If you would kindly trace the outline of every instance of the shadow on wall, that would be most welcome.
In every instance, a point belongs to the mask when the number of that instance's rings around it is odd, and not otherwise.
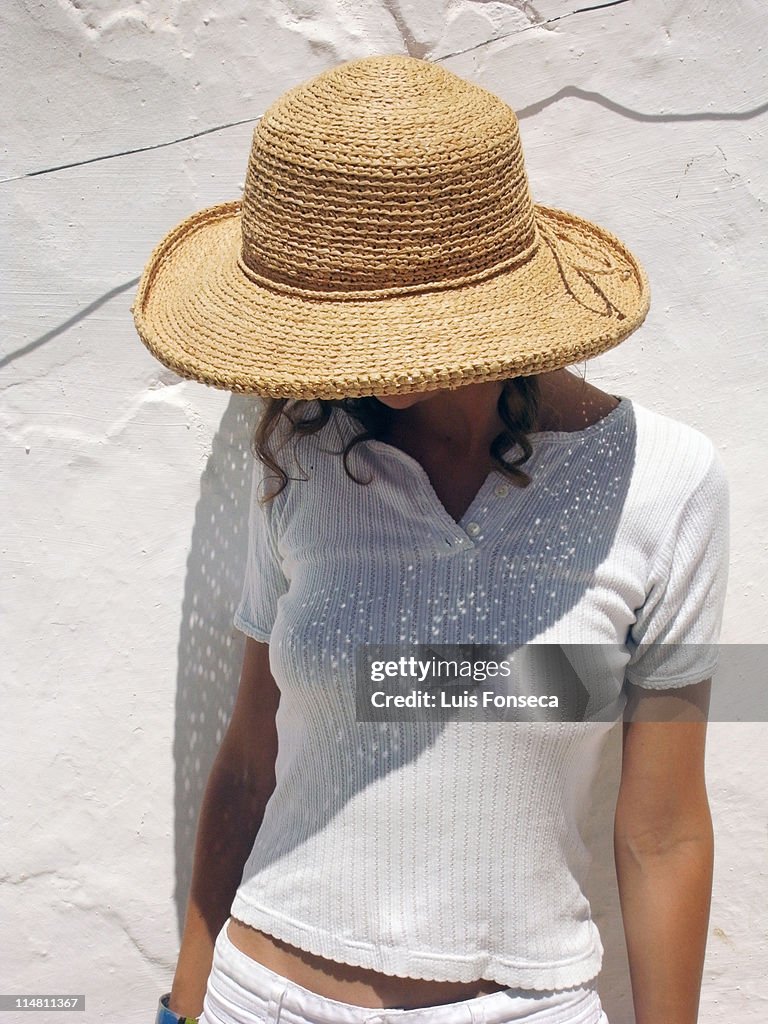
[[[245,639],[231,621],[241,594],[248,548],[248,526],[252,460],[250,442],[261,407],[258,397],[232,395],[212,443],[212,449],[201,479],[188,559],[179,641],[174,745],[175,781],[175,898],[179,936],[182,932],[191,879],[197,821],[208,776],[231,715],[238,686]],[[624,1020],[631,1006],[629,977],[613,859],[613,817],[620,774],[621,750],[621,723],[617,723],[605,744],[592,809],[584,840],[594,857],[586,888],[606,951],[600,979],[600,992],[609,1020]]]
[[[246,638],[231,623],[242,589],[247,553],[252,457],[248,448],[260,407],[258,398],[232,394],[212,443],[211,452],[201,479],[188,559],[179,640],[174,742],[176,906],[179,936],[182,932],[191,878],[197,820],[210,769],[232,714]]]

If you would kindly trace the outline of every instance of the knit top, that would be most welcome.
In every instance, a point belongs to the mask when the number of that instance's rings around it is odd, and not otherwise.
[[[420,462],[385,441],[363,441],[350,454],[350,471],[371,485],[358,485],[346,475],[340,452],[364,428],[339,406],[322,430],[299,440],[294,463],[288,445],[275,455],[291,478],[282,493],[262,507],[256,499],[274,490],[277,480],[254,458],[248,558],[235,626],[257,640],[270,643],[270,668],[280,691],[276,782],[231,909],[233,917],[313,954],[392,975],[457,982],[484,978],[515,988],[552,991],[580,985],[599,974],[604,949],[583,888],[591,862],[583,830],[603,744],[626,704],[625,679],[649,689],[678,686],[710,677],[715,667],[727,576],[729,496],[726,474],[712,441],[696,429],[618,395],[619,404],[601,420],[580,431],[531,433],[533,455],[523,466],[533,482],[521,488],[494,469],[458,523],[447,513]],[[583,721],[359,721],[355,705],[355,646],[402,642],[417,644],[496,644],[513,651],[561,650],[566,665],[589,685],[591,703]],[[532,657],[525,668],[533,676],[542,667]]]

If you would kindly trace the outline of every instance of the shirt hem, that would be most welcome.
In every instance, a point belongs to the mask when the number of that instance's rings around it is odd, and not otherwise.
[[[344,964],[375,970],[386,974],[423,980],[469,982],[479,979],[492,981],[508,987],[550,992],[585,984],[599,975],[602,966],[603,952],[598,933],[594,931],[592,945],[586,953],[554,964],[516,961],[489,953],[467,956],[399,948],[372,942],[342,938],[261,907],[237,893],[230,911],[232,917],[307,952]]]

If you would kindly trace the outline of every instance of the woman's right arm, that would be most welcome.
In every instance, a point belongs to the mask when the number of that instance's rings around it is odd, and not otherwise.
[[[279,701],[279,691],[269,667],[269,645],[247,637],[238,694],[231,719],[208,779],[198,822],[191,885],[181,946],[168,1007],[178,1014],[195,1017],[201,1015],[207,980],[211,970],[215,939],[227,919],[267,803],[274,789],[277,740],[275,717]]]

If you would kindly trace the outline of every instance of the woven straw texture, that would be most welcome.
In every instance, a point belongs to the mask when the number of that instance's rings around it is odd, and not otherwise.
[[[381,55],[343,63],[284,93],[267,110],[255,129],[242,200],[207,208],[184,220],[159,243],[145,267],[132,310],[138,333],[153,355],[180,375],[232,391],[287,398],[324,399],[425,391],[558,369],[613,348],[641,325],[649,308],[650,290],[644,269],[616,236],[581,217],[532,202],[515,112],[497,96],[431,62],[398,55]]]

